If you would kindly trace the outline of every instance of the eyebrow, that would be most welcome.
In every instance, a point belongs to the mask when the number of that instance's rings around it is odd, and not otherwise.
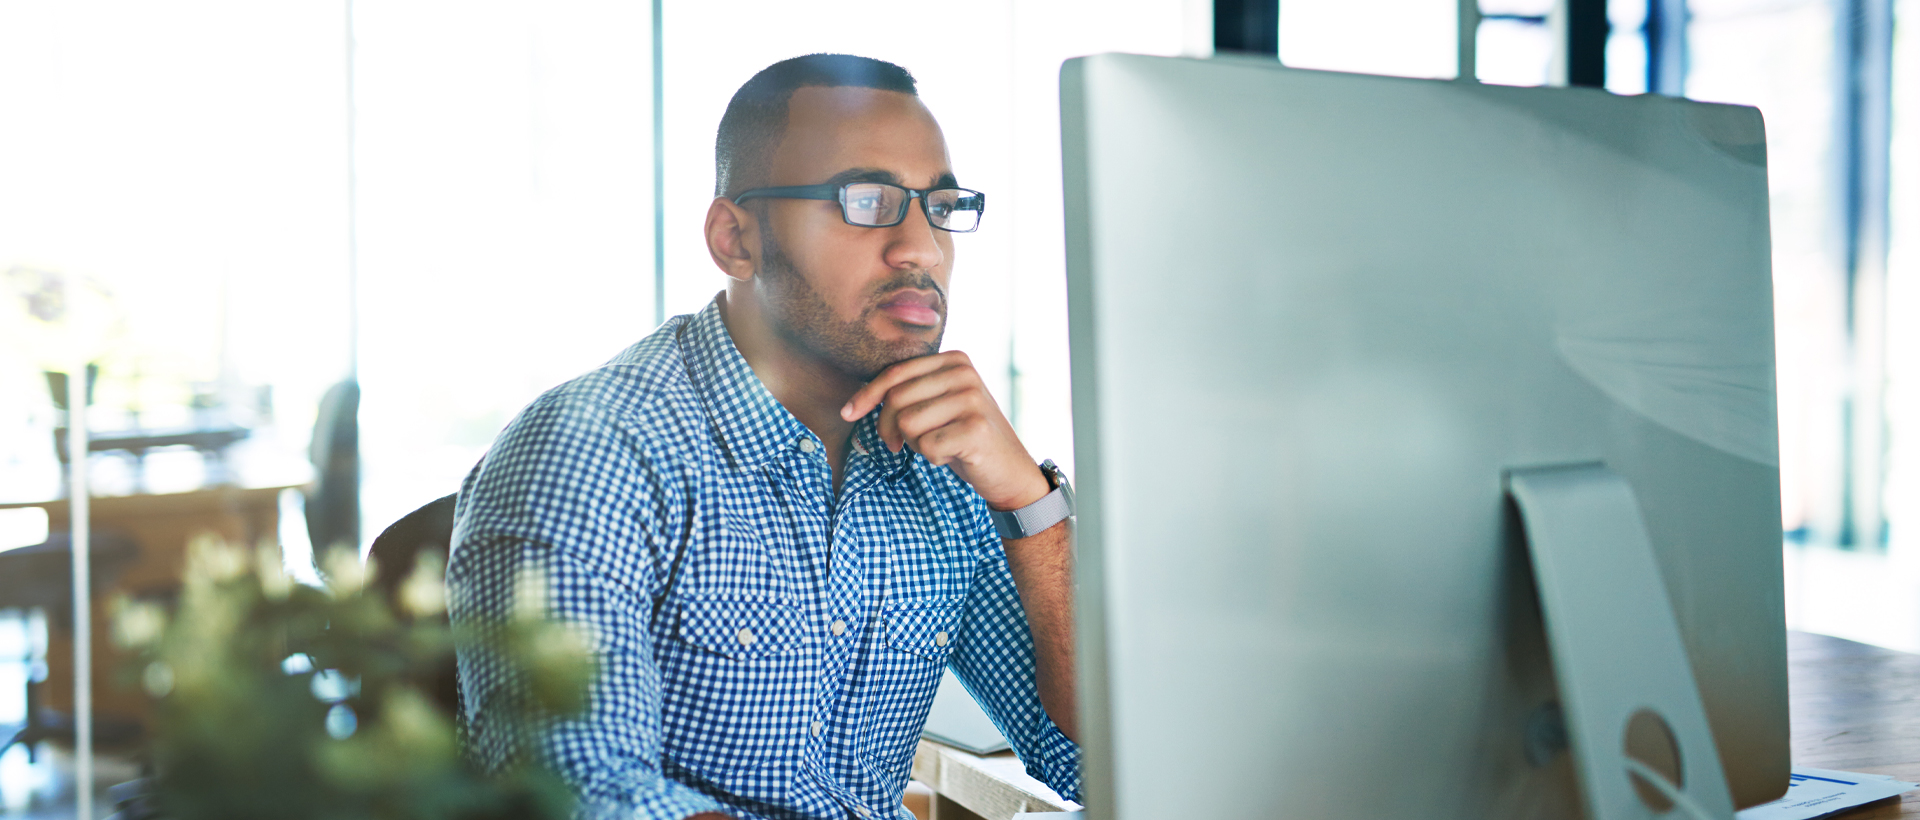
[[[909,187],[902,183],[897,176],[890,171],[876,168],[852,168],[841,171],[827,180],[826,184],[835,185],[859,182],[869,182],[889,184],[904,187]],[[958,187],[957,179],[950,171],[936,179],[929,189],[951,188]]]

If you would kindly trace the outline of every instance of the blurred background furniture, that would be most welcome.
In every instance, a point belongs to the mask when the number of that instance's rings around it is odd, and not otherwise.
[[[70,532],[54,532],[41,544],[0,552],[0,609],[43,610],[47,615],[51,632],[71,631],[72,611],[72,548]],[[44,704],[46,683],[27,678],[25,725],[0,744],[0,754],[16,743],[25,745],[31,758],[42,740],[53,740],[70,745],[75,740],[72,713],[48,707]],[[89,553],[91,586],[97,590],[111,587],[122,572],[140,558],[138,544],[127,535],[111,530],[94,530]],[[144,728],[138,719],[115,715],[103,715],[95,721],[93,735],[98,746],[115,746],[139,739]]]
[[[456,495],[451,494],[432,501],[400,519],[375,538],[369,553],[369,561],[377,567],[371,586],[397,614],[409,612],[401,599],[403,586],[421,557],[434,556],[443,568],[449,553],[455,512]],[[463,716],[457,682],[456,667],[450,662],[432,673],[429,679],[417,681],[422,691],[427,692],[437,704],[458,718]],[[444,622],[448,615],[443,611],[431,617]]]
[[[103,746],[119,739],[104,734],[110,727],[143,726],[151,713],[149,696],[117,674],[125,656],[107,636],[115,596],[167,600],[177,593],[185,573],[189,540],[202,533],[213,533],[231,544],[250,545],[278,536],[281,487],[248,488],[216,487],[182,493],[91,498],[93,597],[91,609],[97,635],[92,644],[96,738]],[[33,685],[29,714],[71,714],[73,703],[70,552],[65,540],[71,527],[70,503],[63,499],[43,502],[0,504],[0,509],[38,507],[46,511],[52,536],[46,544],[0,552],[0,597],[0,608],[43,609],[47,614],[46,677]]]
[[[212,428],[148,429],[96,432],[87,438],[90,453],[124,453],[131,460],[134,492],[145,492],[144,462],[147,451],[166,447],[187,446],[198,452],[205,462],[206,484],[217,485],[230,483],[232,479],[226,464],[226,449],[251,435],[250,429],[233,425]],[[65,445],[68,428],[60,427],[53,430],[64,480],[70,468],[70,460]]]
[[[212,418],[195,430],[142,430],[92,436],[89,449],[95,453],[123,451],[137,457],[152,448],[185,445],[200,450],[209,463],[204,486],[187,492],[92,497],[91,503],[93,590],[91,609],[98,636],[93,642],[95,738],[103,747],[137,738],[151,711],[148,696],[119,673],[126,657],[108,636],[113,600],[119,597],[166,601],[178,594],[186,569],[189,542],[206,533],[234,545],[280,544],[281,493],[301,489],[306,499],[306,528],[314,545],[359,544],[358,385],[349,379],[328,390],[319,408],[310,453],[316,479],[309,484],[238,488],[218,466],[221,450],[249,436],[248,429]],[[50,536],[47,543],[0,552],[0,609],[47,613],[45,676],[29,684],[27,726],[8,741],[33,746],[43,739],[71,743],[72,680],[70,506],[67,499],[0,504],[0,509],[37,507],[46,511]],[[66,375],[47,375],[55,397],[63,397]],[[427,529],[451,532],[451,499],[446,499],[444,521]],[[395,556],[393,566],[410,567],[418,545],[409,545],[404,561]],[[445,555],[447,535],[440,535],[438,552]],[[425,522],[429,517],[408,516],[408,522]]]
[[[310,447],[310,457],[315,470],[315,482],[305,493],[307,531],[316,556],[334,546],[343,544],[357,548],[360,543],[360,465],[358,441],[358,411],[361,391],[356,380],[350,378],[334,385],[322,396]]]
[[[199,454],[204,464],[204,485],[221,485],[233,483],[234,478],[227,464],[227,451],[235,444],[248,438],[252,432],[250,428],[232,422],[219,405],[218,396],[195,396],[195,424],[175,427],[147,428],[140,426],[140,414],[128,411],[129,429],[104,431],[96,429],[89,430],[89,453],[122,453],[130,459],[133,493],[146,493],[145,460],[148,451],[169,447],[189,447]],[[53,431],[54,449],[62,470],[62,487],[67,487],[71,468],[66,426],[68,373],[46,371],[45,376],[53,404],[62,419]],[[98,365],[88,364],[87,369],[87,403],[91,407],[99,372]]]

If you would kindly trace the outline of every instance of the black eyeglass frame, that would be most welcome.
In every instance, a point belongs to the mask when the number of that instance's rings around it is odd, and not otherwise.
[[[902,224],[915,199],[923,199],[930,193],[945,190],[964,192],[960,200],[974,199],[979,206],[973,209],[980,214],[973,227],[965,230],[956,230],[936,224],[923,203],[922,212],[931,227],[952,233],[969,233],[977,230],[985,210],[985,194],[979,191],[953,186],[924,189],[913,189],[889,183],[865,181],[797,186],[781,186],[752,189],[732,198],[736,205],[750,199],[763,198],[776,198],[832,201],[839,204],[843,220],[846,224],[859,227],[887,228]],[[857,185],[883,185],[904,191],[907,195],[894,219],[886,224],[872,225],[853,222],[848,218],[845,197],[847,188]]]

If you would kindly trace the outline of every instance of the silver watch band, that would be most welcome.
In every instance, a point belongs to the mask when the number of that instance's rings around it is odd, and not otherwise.
[[[1000,537],[1009,540],[1025,538],[1039,533],[1072,516],[1074,512],[1070,486],[1053,462],[1049,459],[1040,466],[1055,485],[1051,492],[1034,502],[1019,509],[1010,511],[990,511],[990,517]]]

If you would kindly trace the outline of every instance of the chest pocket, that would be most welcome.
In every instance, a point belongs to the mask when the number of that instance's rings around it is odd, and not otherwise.
[[[910,604],[889,606],[884,612],[887,641],[892,648],[934,661],[944,662],[956,644],[963,610],[963,600],[915,602]]]
[[[688,644],[725,657],[740,660],[759,658],[786,653],[799,647],[804,639],[803,617],[797,607],[765,599],[700,597],[687,598],[679,609],[678,636]]]

